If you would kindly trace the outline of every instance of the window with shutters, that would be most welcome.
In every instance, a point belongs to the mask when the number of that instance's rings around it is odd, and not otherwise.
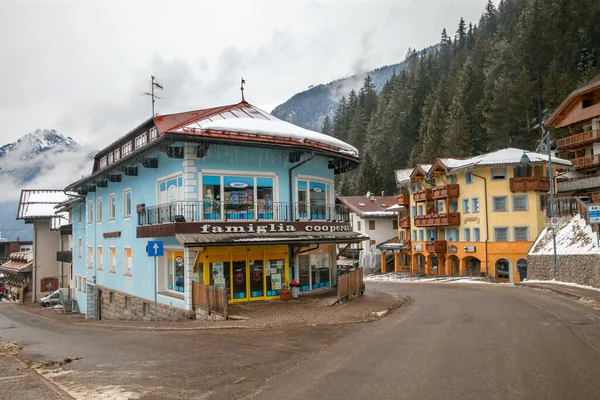
[[[53,292],[59,288],[58,282],[58,278],[42,278],[40,282],[40,291],[43,292]]]

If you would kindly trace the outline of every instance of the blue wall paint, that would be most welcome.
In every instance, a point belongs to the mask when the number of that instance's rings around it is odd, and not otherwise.
[[[198,173],[204,170],[221,170],[235,172],[253,172],[274,173],[278,176],[279,202],[289,202],[289,168],[295,164],[287,162],[289,151],[277,149],[263,149],[239,146],[211,145],[207,155],[200,159],[171,159],[161,152],[157,169],[150,169],[138,165],[138,176],[128,176],[121,174],[122,182],[116,183],[109,182],[107,188],[96,187],[96,192],[88,192],[85,203],[76,206],[83,207],[82,222],[77,224],[77,209],[74,210],[74,231],[73,235],[74,257],[73,267],[75,275],[86,276],[88,282],[93,282],[95,272],[97,284],[151,300],[154,300],[154,271],[153,258],[147,256],[145,247],[148,241],[156,239],[164,241],[165,246],[174,246],[183,251],[183,247],[173,238],[136,239],[137,218],[136,205],[143,204],[150,206],[157,204],[157,181],[162,178],[180,172],[184,178],[183,183],[195,180],[194,192],[199,200]],[[314,159],[294,170],[294,180],[298,174],[318,177],[334,181],[334,171],[328,168],[328,158],[316,154]],[[124,189],[132,189],[132,218],[124,219]],[[124,250],[126,245],[132,247],[132,266],[131,277],[124,275],[125,267]],[[159,295],[157,300],[162,303],[185,308],[185,301]],[[116,217],[114,221],[109,220],[109,196],[113,192],[116,197]],[[110,245],[116,248],[116,264],[115,273],[110,272]],[[103,271],[97,271],[97,246],[103,246]],[[92,201],[94,223],[88,224],[85,212],[88,201]],[[93,269],[87,269],[87,246],[93,246]],[[190,164],[189,160],[193,160],[194,177],[185,178],[184,165]],[[96,206],[98,198],[102,198],[102,223],[96,223],[97,215]],[[79,291],[77,295],[81,310],[85,309],[85,293]],[[120,237],[104,239],[103,234],[109,232],[122,232]],[[78,238],[82,238],[82,258],[78,258]],[[158,281],[166,279],[162,273]],[[304,152],[303,160],[310,154]]]

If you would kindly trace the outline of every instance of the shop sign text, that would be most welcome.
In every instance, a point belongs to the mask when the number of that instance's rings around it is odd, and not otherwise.
[[[199,233],[206,234],[231,233],[255,233],[260,234],[278,232],[294,232],[298,231],[313,232],[352,232],[352,227],[347,224],[340,224],[336,225],[326,224],[306,224],[278,223],[260,224],[248,223],[250,224],[233,225],[217,224],[204,224],[200,225]]]

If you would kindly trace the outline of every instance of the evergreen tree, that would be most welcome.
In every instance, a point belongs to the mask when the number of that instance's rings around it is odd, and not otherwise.
[[[329,115],[326,115],[323,122],[322,133],[328,135],[333,135],[333,127],[330,120]]]
[[[456,33],[455,40],[455,44],[458,50],[465,49],[467,36],[466,24],[463,18],[461,17]]]

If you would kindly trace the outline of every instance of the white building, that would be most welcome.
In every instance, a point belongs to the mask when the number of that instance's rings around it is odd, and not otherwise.
[[[390,211],[386,209],[397,204],[397,197],[393,196],[376,196],[369,194],[369,196],[337,196],[338,200],[349,208],[352,226],[354,231],[368,236],[369,239],[352,245],[345,253],[348,254],[354,254],[360,261],[360,265],[364,268],[366,273],[373,272],[381,268],[380,252],[376,247],[376,245],[398,237],[398,226],[397,211]]]

